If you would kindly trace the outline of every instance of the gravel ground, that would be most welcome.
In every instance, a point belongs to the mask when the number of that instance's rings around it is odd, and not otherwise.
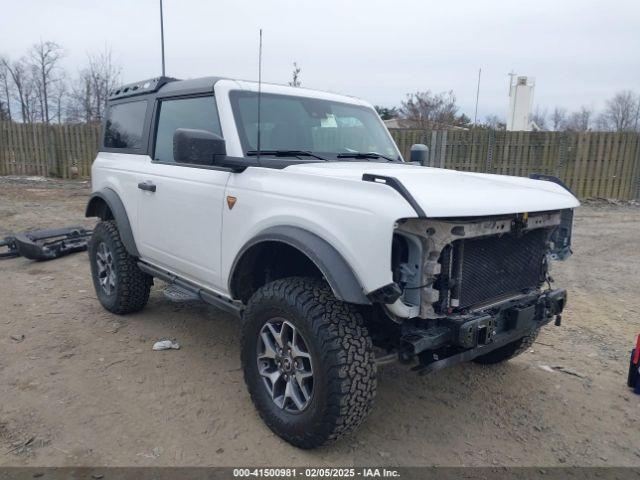
[[[41,263],[20,259],[0,260],[0,465],[76,466],[247,465],[474,465],[547,466],[592,465],[640,466],[638,422],[640,399],[625,386],[629,351],[640,328],[640,207],[599,202],[585,205],[577,211],[573,257],[552,270],[557,284],[569,289],[569,304],[562,327],[547,326],[531,350],[506,364],[493,367],[464,364],[421,378],[400,365],[389,365],[380,369],[378,394],[373,413],[358,432],[332,446],[313,451],[296,450],[272,434],[255,413],[244,385],[240,365],[238,325],[233,318],[203,304],[172,304],[163,297],[159,281],[144,312],[120,318],[103,310],[94,296],[86,253]],[[89,189],[88,183],[0,177],[0,237],[14,231],[68,225],[93,225],[82,216]],[[163,338],[178,339],[181,349],[154,353],[152,343]]]

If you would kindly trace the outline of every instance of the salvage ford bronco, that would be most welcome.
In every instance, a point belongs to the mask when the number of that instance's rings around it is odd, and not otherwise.
[[[100,218],[89,243],[91,271],[98,299],[106,309],[119,315],[139,311],[147,303],[154,277],[167,283],[165,295],[175,301],[201,300],[241,318],[241,358],[247,388],[260,416],[275,433],[299,448],[315,448],[355,430],[373,406],[377,365],[398,360],[425,374],[467,360],[489,365],[510,359],[531,345],[541,327],[554,319],[557,324],[566,302],[566,290],[552,288],[549,263],[569,257],[573,212],[580,203],[557,178],[541,175],[529,178],[462,172],[425,167],[429,151],[423,144],[412,147],[410,161],[405,161],[372,105],[354,98],[298,88],[216,78],[179,81],[163,77],[121,87],[110,95],[100,150],[92,168],[92,193],[85,215]]]

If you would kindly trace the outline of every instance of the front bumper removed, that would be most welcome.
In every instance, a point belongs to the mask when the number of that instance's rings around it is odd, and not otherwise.
[[[567,294],[563,288],[525,295],[472,313],[442,318],[425,325],[423,321],[405,322],[402,326],[401,342],[402,346],[401,358],[413,358],[417,356],[419,363],[414,369],[421,373],[428,373],[482,356],[494,350],[526,336],[556,318],[556,324],[560,322],[560,315],[566,304]]]

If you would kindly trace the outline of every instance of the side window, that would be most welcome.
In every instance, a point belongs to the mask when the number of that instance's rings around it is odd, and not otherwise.
[[[186,128],[204,130],[221,135],[221,131],[216,104],[213,96],[169,100],[162,100],[160,105],[156,131],[156,137],[154,153],[154,160],[164,162],[174,162],[173,151],[173,136],[177,128]]]
[[[142,146],[142,138],[148,101],[144,100],[112,105],[109,107],[105,124],[104,147],[111,148],[134,149],[140,149]]]

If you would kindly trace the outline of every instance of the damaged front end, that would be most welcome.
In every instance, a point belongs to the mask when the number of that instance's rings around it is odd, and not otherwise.
[[[399,352],[407,359],[418,357],[422,371],[431,371],[461,361],[470,360],[525,336],[560,315],[566,303],[565,290],[551,288],[552,279],[549,273],[549,261],[566,259],[570,254],[572,210],[553,211],[479,218],[427,219],[407,219],[399,222],[394,234],[392,253],[392,266],[397,295],[393,303],[386,305],[387,314],[400,324]]]

